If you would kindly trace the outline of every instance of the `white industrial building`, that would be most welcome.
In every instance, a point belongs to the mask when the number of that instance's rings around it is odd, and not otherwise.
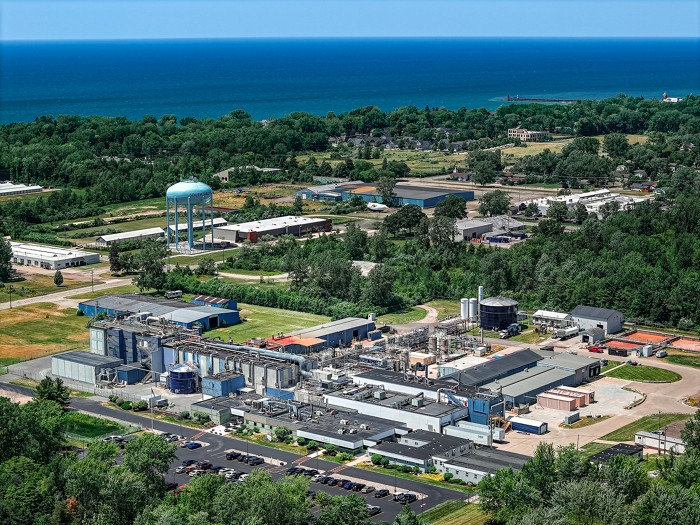
[[[205,228],[208,228],[212,223],[214,227],[225,226],[229,223],[223,218],[219,217],[206,221]],[[188,227],[187,221],[183,221],[178,224],[177,228],[178,232],[187,231]],[[203,221],[194,221],[192,224],[192,228],[196,231],[201,230],[203,226]],[[175,225],[171,225],[168,227],[171,232],[175,231]]]
[[[33,185],[15,184],[11,182],[0,182],[0,197],[13,196],[40,192],[44,189],[42,187],[37,185]]]
[[[526,206],[530,204],[535,204],[541,214],[546,216],[549,208],[553,204],[557,202],[563,202],[570,210],[580,203],[584,205],[588,214],[593,213],[602,218],[601,206],[611,202],[617,202],[619,206],[620,211],[625,211],[630,209],[638,203],[647,200],[645,197],[630,197],[611,192],[607,189],[600,189],[593,191],[584,193],[565,195],[553,197],[545,197],[524,201],[520,203]]]
[[[264,235],[276,236],[288,234],[298,236],[313,232],[329,231],[331,227],[330,219],[314,217],[292,216],[280,217],[218,227],[214,228],[214,239],[235,242],[246,240],[256,242]]]
[[[397,441],[386,441],[368,448],[368,455],[378,454],[388,459],[391,463],[416,467],[424,471],[435,464],[436,460],[448,461],[450,459],[466,453],[474,446],[470,441],[456,437],[422,430],[418,430],[395,438]]]
[[[155,228],[150,228],[125,232],[103,235],[96,239],[96,244],[102,246],[109,246],[114,243],[129,242],[133,241],[154,239],[163,238],[165,234],[164,229],[159,227],[153,227]]]
[[[489,233],[496,234],[502,234],[510,232],[517,232],[525,229],[525,224],[513,218],[506,215],[489,217],[481,217],[477,219],[463,219],[455,222],[455,226],[457,238],[466,241],[477,238]]]
[[[533,323],[559,328],[568,327],[571,323],[571,314],[552,311],[542,310],[537,310],[532,316]]]
[[[52,376],[93,385],[94,385],[99,373],[105,369],[113,369],[123,365],[124,363],[120,358],[116,358],[109,356],[103,356],[84,351],[72,351],[52,356],[51,364]]]
[[[519,471],[528,459],[528,456],[492,448],[471,448],[467,453],[454,458],[446,459],[434,457],[434,465],[441,474],[451,473],[454,478],[470,483],[477,484],[485,477],[493,475],[497,470],[511,468],[515,471]]]
[[[624,315],[620,312],[615,310],[579,305],[571,313],[571,322],[580,329],[585,331],[591,328],[599,328],[603,330],[606,335],[618,332],[622,330],[624,319]]]
[[[67,268],[99,263],[100,257],[99,253],[88,252],[71,248],[63,248],[51,246],[13,242],[11,242],[12,256],[12,262],[16,265],[20,265],[33,266],[51,270],[56,270]]]

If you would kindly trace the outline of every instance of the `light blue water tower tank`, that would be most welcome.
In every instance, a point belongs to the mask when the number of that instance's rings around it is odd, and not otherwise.
[[[166,236],[168,249],[172,245],[175,251],[180,251],[179,232],[187,230],[187,249],[194,250],[194,231],[201,229],[202,237],[202,249],[206,249],[206,231],[208,227],[213,237],[213,193],[211,187],[194,179],[187,179],[170,186],[166,192]],[[185,224],[180,224],[179,212],[185,212]],[[200,219],[201,214],[201,219],[195,225],[195,219]],[[199,207],[199,211],[195,211],[195,207]]]
[[[193,394],[196,390],[197,378],[196,371],[187,365],[179,364],[176,365],[170,370],[168,378],[168,387],[171,392],[178,394]]]

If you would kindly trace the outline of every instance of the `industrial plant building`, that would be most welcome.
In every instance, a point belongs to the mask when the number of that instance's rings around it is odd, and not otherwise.
[[[43,189],[41,186],[35,185],[15,184],[11,182],[5,181],[0,183],[0,197],[14,196],[19,195],[24,195],[24,194],[41,192]]]
[[[511,468],[516,472],[520,470],[529,458],[528,456],[493,448],[483,448],[471,447],[466,453],[454,458],[446,459],[434,457],[434,465],[440,474],[452,474],[454,478],[469,483],[477,484],[485,477],[494,475],[497,470]]]
[[[508,216],[483,217],[476,219],[463,219],[455,222],[455,226],[458,240],[469,241],[473,239],[498,235],[506,235],[511,232],[522,232],[525,228],[525,224]]]
[[[103,356],[83,351],[72,351],[52,356],[51,364],[52,375],[66,379],[93,385],[95,384],[98,376],[103,370],[115,368],[123,364],[123,360],[109,356]]]
[[[621,312],[614,310],[589,306],[579,305],[571,312],[571,322],[582,330],[587,330],[591,328],[601,328],[606,334],[612,334],[621,331],[623,327],[624,316]]]
[[[333,201],[346,201],[356,196],[369,203],[384,203],[376,184],[371,184],[359,181],[353,181],[306,188],[297,192],[298,197],[308,200]],[[452,195],[461,197],[468,201],[474,200],[474,191],[452,191],[442,188],[402,184],[397,184],[394,188],[394,205],[403,206],[407,204],[415,204],[422,208],[432,208]]]
[[[394,464],[416,467],[424,471],[435,464],[436,458],[440,458],[443,462],[467,453],[474,446],[470,441],[456,437],[424,430],[417,430],[398,437],[393,441],[385,441],[377,445],[368,448],[368,454],[380,454]]]
[[[286,352],[305,354],[325,348],[332,348],[340,346],[347,346],[357,341],[381,337],[381,332],[376,329],[375,322],[367,319],[350,317],[280,335],[267,340],[270,344],[281,349]]]
[[[271,236],[290,235],[301,236],[306,234],[331,231],[332,223],[330,219],[312,217],[292,216],[274,218],[236,224],[231,224],[214,228],[214,238],[219,241],[240,242],[245,240],[254,243],[264,236]]]
[[[58,270],[66,268],[83,266],[100,262],[100,255],[96,253],[79,250],[71,248],[61,248],[52,246],[14,242],[10,242],[12,253],[12,262],[17,265],[33,266],[51,270]]]
[[[86,315],[92,317],[102,313],[110,317],[125,318],[131,316],[137,316],[141,320],[150,319],[173,323],[186,328],[192,328],[198,326],[205,330],[236,324],[240,321],[239,312],[234,309],[230,310],[208,306],[198,306],[178,301],[138,294],[117,294],[80,302],[78,308]]]
[[[107,247],[116,244],[127,242],[133,242],[158,239],[165,237],[165,229],[158,227],[144,229],[110,234],[103,235],[97,238],[95,242],[96,246]]]

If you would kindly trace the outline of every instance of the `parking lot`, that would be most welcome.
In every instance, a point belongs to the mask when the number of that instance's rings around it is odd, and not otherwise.
[[[252,466],[236,459],[226,460],[226,454],[231,451],[239,452],[246,456],[246,447],[219,449],[215,449],[210,446],[203,446],[193,449],[179,447],[176,451],[177,459],[173,462],[169,471],[166,476],[166,482],[175,483],[179,486],[187,484],[192,478],[186,473],[176,473],[177,468],[183,466],[183,462],[209,462],[214,469],[207,469],[207,473],[201,475],[219,475],[215,467],[232,468],[238,474],[243,475],[248,474],[254,470],[261,470],[269,472],[273,479],[281,479],[287,475],[287,470],[295,467],[322,473],[327,472],[321,469],[315,470],[315,460],[309,460],[302,467],[267,457],[263,464]],[[356,473],[358,469],[345,469],[341,464],[330,470],[338,471],[326,474],[336,479],[362,483],[376,487],[374,492],[367,494],[316,482],[310,482],[310,490],[316,493],[324,492],[334,496],[354,494],[366,500],[368,504],[380,507],[380,512],[372,517],[378,521],[392,521],[402,508],[402,504],[393,500],[394,486],[389,486],[379,483],[373,483],[348,474]],[[398,478],[396,488],[398,492],[416,494],[416,501],[411,504],[414,511],[419,513],[441,502],[434,498],[427,499],[425,494],[401,488],[403,479]],[[376,491],[382,489],[388,490],[388,495],[381,498],[375,497]],[[325,460],[318,464],[329,464]],[[455,497],[460,496],[455,492]]]

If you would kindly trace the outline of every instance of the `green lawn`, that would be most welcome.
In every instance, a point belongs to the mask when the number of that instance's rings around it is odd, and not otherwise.
[[[580,450],[587,456],[589,457],[600,452],[609,448],[613,445],[610,444],[600,443],[594,441],[582,446]]]
[[[420,514],[421,521],[427,525],[483,525],[489,520],[489,515],[484,512],[480,509],[479,505],[466,503],[460,500],[448,500],[425,512]],[[419,506],[416,506],[415,511],[419,512]]]
[[[173,264],[188,265],[192,267],[196,266],[201,258],[209,257],[213,258],[217,262],[225,260],[225,258],[232,256],[237,252],[239,248],[232,248],[221,251],[212,251],[205,253],[191,256],[174,254],[165,261],[169,264]]]
[[[427,311],[421,308],[415,307],[411,307],[400,311],[390,313],[377,317],[378,322],[393,324],[404,324],[419,321],[423,319],[427,316]]]
[[[115,434],[122,431],[124,427],[113,421],[76,412],[70,412],[65,415],[66,423],[66,432],[89,438],[93,438],[111,433]]]
[[[673,371],[645,365],[638,366],[624,365],[607,373],[605,377],[611,377],[633,381],[673,382],[680,380],[681,376]]]
[[[575,429],[582,428],[607,420],[612,416],[602,416],[600,417],[584,417],[580,419],[572,424],[568,425],[560,425],[564,428],[571,429]]]
[[[621,366],[622,362],[616,361],[608,360],[608,364],[602,367],[601,368],[601,374],[605,373],[612,369],[616,367]]]
[[[235,342],[242,342],[254,337],[270,337],[281,332],[288,332],[321,324],[330,321],[329,317],[300,312],[265,307],[245,304],[238,304],[242,317],[246,317],[247,321],[231,326],[208,331],[206,335],[210,337],[220,337],[226,341],[230,335]]]
[[[440,300],[434,300],[425,304],[437,310],[439,319],[442,319],[446,317],[460,314],[460,301]]]
[[[475,493],[474,489],[467,486],[454,483],[449,483],[443,480],[439,475],[431,477],[431,475],[425,474],[416,475],[411,473],[406,473],[391,469],[386,469],[380,466],[360,463],[360,464],[355,465],[355,467],[382,473],[390,477],[394,476],[431,485],[439,486],[445,488],[460,492],[471,494]]]
[[[688,355],[681,355],[673,354],[667,356],[666,360],[674,364],[700,368],[700,356]]]
[[[630,441],[634,440],[635,433],[639,431],[645,431],[650,432],[661,428],[671,423],[684,420],[691,417],[687,414],[671,413],[663,414],[657,415],[651,415],[645,416],[606,435],[601,437],[600,440],[611,441]]]
[[[132,284],[126,284],[122,286],[118,286],[111,288],[103,290],[98,290],[94,292],[90,292],[69,296],[66,298],[71,299],[85,300],[93,299],[107,295],[116,294],[121,294],[138,292],[138,287]]]
[[[266,276],[279,275],[285,272],[277,271],[251,270],[247,270],[234,268],[232,269],[221,269],[220,272],[237,274],[251,276],[255,277],[260,276]]]
[[[10,310],[3,310],[0,316],[0,359],[17,359],[21,361],[32,359],[64,351],[76,349],[87,346],[88,340],[88,331],[86,327],[87,318],[77,316],[75,308],[61,309],[52,303],[37,303],[32,305],[17,307]]]
[[[53,281],[53,275],[26,273],[22,273],[24,280],[7,283],[0,288],[0,302],[9,302],[10,298],[9,290],[9,286],[12,286],[12,300],[15,300],[49,294],[66,290],[85,287],[90,285],[90,281],[83,281],[70,278],[64,275],[64,283],[58,288]],[[94,284],[101,284],[103,281],[96,280]],[[21,266],[16,267],[21,271]]]
[[[518,342],[529,343],[538,343],[542,342],[550,336],[546,335],[541,335],[537,333],[533,330],[525,331],[515,336],[509,338],[509,340]]]
[[[73,242],[80,244],[94,241],[98,235],[98,233],[107,229],[111,229],[115,230],[119,233],[157,227],[165,228],[166,218],[162,216],[155,216],[131,221],[113,223],[109,223],[99,226],[90,226],[88,225],[84,228],[59,233],[58,237],[70,240]],[[75,234],[91,234],[86,237],[76,237]]]

